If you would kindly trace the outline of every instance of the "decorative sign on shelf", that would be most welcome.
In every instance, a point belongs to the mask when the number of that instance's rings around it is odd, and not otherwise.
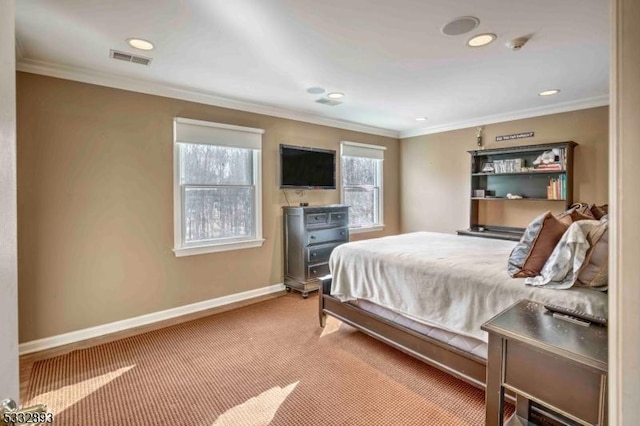
[[[533,137],[534,136],[534,132],[526,132],[522,133],[518,133],[516,134],[506,135],[496,136],[495,140],[497,141],[501,141],[517,139]]]

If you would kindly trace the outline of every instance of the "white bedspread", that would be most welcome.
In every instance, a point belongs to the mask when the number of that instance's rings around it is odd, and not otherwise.
[[[525,286],[524,279],[512,279],[507,273],[507,261],[514,242],[427,232],[419,232],[349,243],[338,246],[333,252],[330,259],[331,272],[333,276],[331,294],[343,301],[363,299],[392,310],[416,321],[464,335],[487,341],[487,333],[480,330],[480,326],[489,319],[520,299],[526,299],[565,306],[597,315],[607,316],[607,295],[601,292],[585,289],[558,290]]]

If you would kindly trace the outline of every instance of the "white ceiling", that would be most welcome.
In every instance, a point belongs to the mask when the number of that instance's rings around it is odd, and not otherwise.
[[[348,0],[108,0],[21,0],[17,2],[18,69],[159,94],[167,94],[204,102],[386,134],[406,136],[585,107],[607,104],[609,87],[609,2],[598,0]],[[478,17],[481,25],[471,33],[454,37],[442,35],[440,28],[453,18],[467,15]],[[343,104],[331,107],[312,102],[320,96],[305,92],[312,85],[346,93]],[[149,67],[109,59],[110,48],[154,58]],[[469,48],[464,44],[473,33],[494,32],[499,39],[484,48]],[[151,40],[157,47],[151,52],[136,51],[124,41],[131,36]],[[507,41],[527,34],[532,38],[522,50],[514,52],[504,46]],[[551,97],[536,96],[541,90],[559,88],[562,93]],[[418,116],[428,116],[427,122],[414,121]]]

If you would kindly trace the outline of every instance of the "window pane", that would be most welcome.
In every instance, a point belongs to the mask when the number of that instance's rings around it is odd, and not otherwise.
[[[252,149],[235,148],[207,145],[180,143],[179,147],[181,155],[181,184],[230,185],[251,185],[253,180]]]
[[[200,188],[186,187],[185,194],[184,220],[185,224],[184,237],[185,243],[209,240],[220,238],[231,238],[254,237],[253,203],[254,193],[253,188],[239,187],[217,188]]]
[[[365,158],[342,156],[342,177],[343,185],[347,186],[352,185],[362,185],[377,186],[377,165],[379,160]]]
[[[378,224],[378,216],[377,211],[379,188],[362,188],[344,187],[344,203],[352,207],[349,210],[349,218],[350,226],[369,226]]]

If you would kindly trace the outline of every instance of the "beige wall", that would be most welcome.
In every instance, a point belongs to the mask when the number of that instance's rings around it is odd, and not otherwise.
[[[410,138],[401,140],[401,232],[425,231],[451,232],[469,227],[470,156],[466,151],[476,149],[476,127]],[[595,203],[606,203],[608,199],[608,106],[495,124],[484,126],[485,148],[491,148],[546,143],[572,140],[578,143],[575,153],[574,200]],[[493,212],[481,211],[483,215],[491,217],[487,223],[496,218],[504,219],[504,224],[511,226],[526,226],[538,210],[531,211],[529,202],[511,202],[507,203],[492,202]],[[536,137],[506,142],[495,142],[495,136],[534,131]],[[535,202],[538,209],[557,209],[557,204]]]
[[[399,233],[399,142],[395,139],[164,98],[18,72],[18,161],[20,341],[24,342],[283,282],[281,206],[287,204],[277,182],[278,144],[283,143],[338,149],[340,140],[385,145],[384,207],[385,231],[357,236],[362,238]],[[263,235],[267,242],[261,248],[176,258],[173,254],[172,143],[172,119],[176,116],[266,129],[263,141]],[[291,203],[327,204],[339,202],[339,190],[327,191],[307,191],[302,198],[289,191]]]

